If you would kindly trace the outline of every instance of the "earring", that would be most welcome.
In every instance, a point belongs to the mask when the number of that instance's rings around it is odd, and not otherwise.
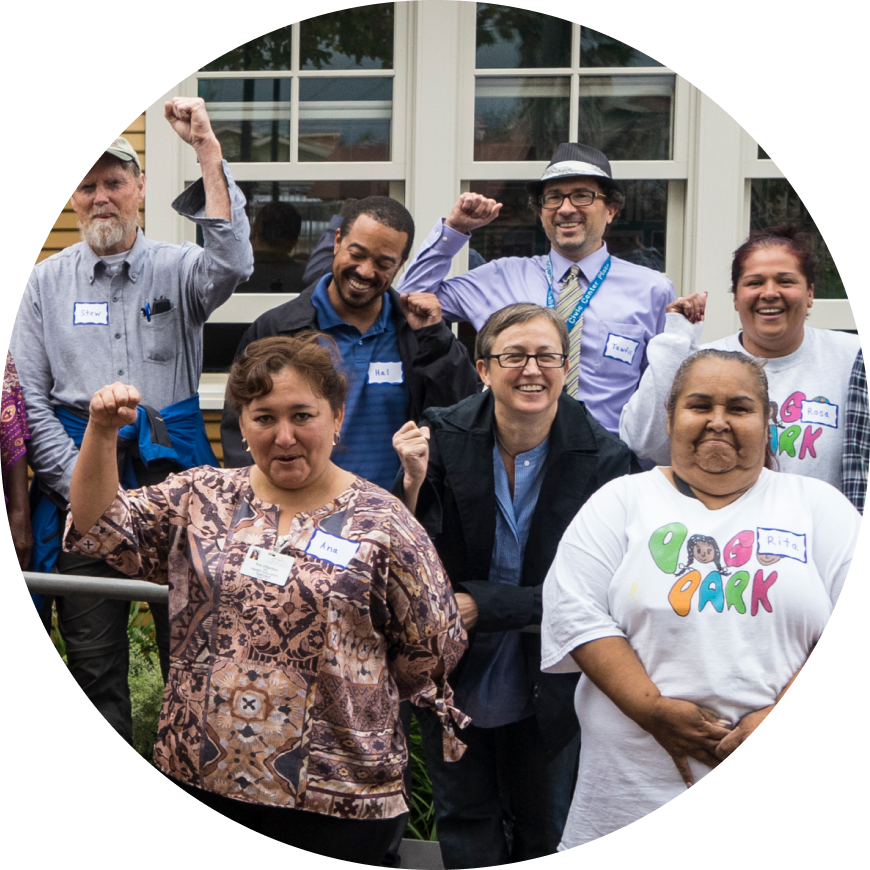
[[[341,440],[340,433],[341,432],[337,432],[334,434],[334,438],[333,445],[335,446],[339,444]]]
[[[241,440],[242,441],[242,445],[245,451],[249,453],[250,453],[250,448],[246,438],[243,436]]]

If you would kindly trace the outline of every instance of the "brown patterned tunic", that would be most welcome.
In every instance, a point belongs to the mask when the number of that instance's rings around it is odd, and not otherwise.
[[[250,802],[306,810],[343,818],[374,819],[393,817],[407,810],[402,780],[408,752],[398,720],[399,699],[435,708],[445,725],[445,756],[458,758],[464,748],[454,735],[451,716],[463,727],[469,719],[454,708],[446,676],[459,660],[467,644],[455,599],[438,557],[424,530],[397,499],[360,477],[333,502],[316,511],[294,517],[283,553],[296,558],[285,586],[265,583],[239,572],[250,545],[275,548],[279,508],[258,500],[249,483],[249,468],[224,470],[202,466],[171,477],[158,486],[120,492],[99,522],[83,537],[68,523],[64,547],[102,558],[131,577],[164,582],[168,572],[171,627],[171,665],[154,753],[157,766],[170,776],[209,791]],[[305,553],[306,548],[317,529],[361,545],[345,569]],[[434,680],[431,673],[443,657],[446,674]]]

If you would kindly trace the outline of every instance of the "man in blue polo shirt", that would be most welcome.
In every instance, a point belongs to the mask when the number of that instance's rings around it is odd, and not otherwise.
[[[268,336],[292,334],[308,328],[324,332],[336,341],[350,382],[341,443],[333,451],[332,460],[343,468],[391,490],[399,469],[399,460],[392,446],[392,435],[409,420],[418,420],[425,408],[450,405],[478,391],[480,383],[466,351],[442,319],[440,302],[430,293],[414,293],[399,297],[390,284],[406,260],[413,242],[414,226],[410,213],[399,203],[386,197],[371,197],[352,203],[335,235],[333,269],[293,300],[265,313],[244,333],[237,355],[251,342]],[[226,404],[220,429],[226,467],[252,464],[250,456],[243,448],[236,414]]]

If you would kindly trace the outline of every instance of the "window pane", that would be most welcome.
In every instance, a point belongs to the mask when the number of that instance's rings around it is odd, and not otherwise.
[[[305,78],[300,80],[299,162],[337,161],[389,161],[391,152],[392,78],[367,77],[363,78]]]
[[[844,285],[831,255],[820,233],[806,208],[786,179],[753,179],[751,183],[751,204],[750,223],[751,229],[761,229],[772,226],[783,225],[797,226],[810,236],[812,249],[819,258],[818,280],[815,286],[815,298],[828,299],[846,299]]]
[[[291,79],[284,78],[262,79],[201,79],[198,84],[198,93],[206,102],[213,129],[221,144],[224,158],[231,162],[289,162]]]
[[[611,225],[605,237],[610,253],[627,261],[663,272],[665,267],[668,189],[668,182],[664,180],[621,181],[626,197],[626,203]]]
[[[609,36],[586,27],[581,27],[580,67],[651,67],[662,66],[662,64],[649,56],[626,44],[620,42]]]
[[[549,160],[557,145],[568,140],[570,85],[568,78],[488,78],[478,77],[475,86],[475,132],[474,159],[480,161],[517,160]]]
[[[770,159],[769,156],[759,144],[758,146],[757,155],[757,159]]]
[[[363,69],[392,69],[394,45],[394,3],[383,3],[356,8],[321,16],[304,21],[300,25],[300,69],[310,70]]]
[[[571,23],[562,19],[516,8],[484,3],[477,3],[477,18],[476,67],[480,69],[494,68],[501,69],[556,67],[569,67],[571,60]]]
[[[579,141],[593,146],[604,152],[610,160],[667,160],[671,158],[675,77],[671,75],[653,75],[649,76],[597,76],[580,78],[579,124]]]
[[[203,71],[242,71],[287,70],[291,68],[291,25],[277,30],[237,47],[203,67]]]
[[[251,279],[237,289],[235,293],[258,292],[293,293],[300,292],[308,285],[302,278],[310,255],[333,216],[337,215],[346,202],[374,195],[389,196],[389,181],[351,181],[311,182],[271,181],[267,182],[238,182],[247,199],[246,209],[252,226],[251,241],[254,252],[255,270]]]

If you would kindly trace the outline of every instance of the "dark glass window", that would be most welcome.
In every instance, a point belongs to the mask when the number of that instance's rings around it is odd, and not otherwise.
[[[636,49],[609,36],[586,27],[581,27],[580,66],[585,68],[600,67],[653,67],[662,66],[661,63]]]
[[[300,25],[300,70],[392,69],[394,54],[394,3],[381,3],[332,13],[303,21]]]
[[[235,48],[203,67],[202,71],[248,71],[287,70],[291,69],[291,37],[292,25],[288,25]]]
[[[562,19],[516,8],[485,3],[477,3],[476,64],[477,69],[521,69],[571,67],[571,23]]]

